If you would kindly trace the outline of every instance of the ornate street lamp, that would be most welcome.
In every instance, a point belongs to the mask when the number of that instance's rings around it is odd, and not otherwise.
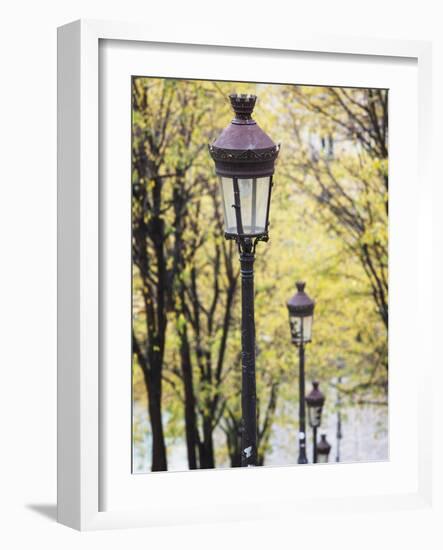
[[[299,449],[298,464],[307,464],[306,449],[306,432],[305,409],[305,345],[311,341],[314,308],[315,304],[304,291],[305,286],[305,282],[296,282],[297,291],[287,303],[292,344],[299,348]]]
[[[257,465],[257,430],[256,407],[255,356],[254,288],[253,283],[253,266],[257,241],[268,241],[269,212],[274,164],[279,152],[279,148],[251,117],[257,99],[255,95],[233,94],[229,96],[235,114],[235,118],[208,149],[215,163],[216,173],[219,177],[225,224],[225,237],[236,241],[239,250],[242,282],[242,460],[242,466]]]
[[[310,393],[306,397],[306,403],[308,407],[308,413],[309,423],[313,431],[313,462],[317,464],[317,431],[321,424],[321,418],[323,406],[324,406],[325,398],[324,394],[319,389],[319,383],[316,381],[313,382],[313,388]]]
[[[321,439],[317,446],[317,449],[318,463],[327,463],[329,458],[329,454],[331,449],[331,445],[327,442],[326,438],[326,434],[322,434]]]

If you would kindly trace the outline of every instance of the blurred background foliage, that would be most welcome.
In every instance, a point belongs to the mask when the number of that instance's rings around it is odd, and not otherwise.
[[[136,77],[132,85],[133,360],[133,441],[136,471],[165,470],[175,452],[174,469],[238,466],[241,422],[240,295],[238,254],[233,242],[224,239],[218,184],[207,148],[232,118],[228,93],[255,93],[258,97],[254,118],[281,148],[275,174],[270,213],[270,241],[257,247],[255,270],[255,298],[260,464],[279,463],[273,443],[280,428],[297,435],[297,353],[290,343],[286,302],[295,291],[295,280],[306,280],[308,293],[316,302],[312,341],[307,350],[307,380],[317,379],[327,397],[325,416],[336,414],[337,400],[343,409],[369,406],[386,411],[388,400],[388,91],[380,90],[161,79]],[[386,431],[386,414],[372,437]]]

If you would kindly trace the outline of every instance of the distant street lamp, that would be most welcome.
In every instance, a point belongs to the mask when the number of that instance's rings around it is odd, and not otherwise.
[[[341,398],[340,387],[343,381],[342,377],[341,372],[344,367],[344,361],[340,358],[337,365],[339,373],[337,380],[337,397],[336,402],[337,418],[336,441],[336,462],[340,462],[340,448],[341,440],[343,437],[342,426],[341,405],[342,403]]]
[[[305,282],[296,282],[297,291],[287,303],[289,315],[289,321],[292,343],[299,348],[299,449],[298,464],[307,464],[306,447],[306,428],[305,405],[305,344],[311,342],[313,317],[315,302],[304,292]]]
[[[327,442],[326,438],[326,434],[322,434],[321,439],[317,446],[317,449],[318,463],[327,463],[329,458],[329,454],[331,449],[331,445]]]
[[[309,423],[313,431],[313,462],[317,464],[317,431],[321,424],[321,418],[323,406],[324,406],[325,398],[324,394],[319,389],[319,383],[316,381],[313,382],[313,388],[310,393],[306,397],[306,401],[308,408],[308,413]]]
[[[233,94],[228,96],[236,116],[208,149],[215,163],[216,174],[219,176],[225,227],[225,238],[235,240],[239,248],[242,283],[242,453],[241,460],[242,466],[252,466],[257,464],[257,433],[254,302],[253,266],[257,241],[268,241],[269,212],[274,164],[279,152],[279,148],[251,117],[257,99],[255,95]]]

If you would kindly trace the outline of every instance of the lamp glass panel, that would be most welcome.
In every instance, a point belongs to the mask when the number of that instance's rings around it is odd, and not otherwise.
[[[225,228],[226,233],[234,234],[238,234],[237,228],[236,215],[234,205],[235,204],[234,195],[233,179],[225,177],[220,177],[220,185],[222,196],[223,207]]]
[[[262,178],[256,178],[256,185],[257,189],[256,194],[256,233],[261,233],[266,230],[267,222],[269,195],[271,189],[270,185],[271,177],[264,177]]]
[[[317,453],[317,463],[327,463],[328,461],[329,455],[327,454],[323,454]]]
[[[238,182],[242,221],[244,234],[251,235],[263,234],[266,230],[268,200],[270,189],[270,177],[263,177],[261,178],[239,178]]]
[[[292,342],[298,344],[300,343],[301,339],[301,318],[294,315],[290,314],[289,319],[291,335]]]
[[[291,313],[289,318],[291,331],[292,342],[296,344],[300,344],[302,339],[304,343],[311,341],[312,333],[312,324],[313,318],[312,316],[304,317],[299,317]]]
[[[312,326],[313,316],[309,316],[307,317],[303,317],[302,320],[303,341],[306,342],[310,342],[312,338]]]
[[[311,427],[319,427],[321,423],[321,421],[322,407],[320,407],[308,406],[309,423]]]

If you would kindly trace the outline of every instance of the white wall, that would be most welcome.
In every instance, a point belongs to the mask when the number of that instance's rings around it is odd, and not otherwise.
[[[331,548],[405,548],[423,547],[432,540],[437,540],[436,517],[405,512],[374,519],[358,516],[346,521],[334,515],[315,532],[313,525],[285,524],[244,524],[98,533],[78,534],[47,519],[40,511],[54,515],[56,468],[56,171],[56,27],[79,17],[155,22],[161,27],[188,26],[191,40],[193,28],[224,28],[228,37],[232,25],[238,30],[244,20],[244,32],[265,34],[296,33],[299,26],[323,33],[434,40],[435,96],[436,138],[435,149],[441,157],[443,119],[440,105],[443,98],[443,50],[442,17],[438,10],[439,1],[403,2],[343,0],[307,0],[303,2],[276,0],[272,2],[229,0],[223,2],[199,1],[99,0],[17,1],[2,4],[1,44],[0,125],[0,226],[2,261],[0,280],[0,306],[2,329],[0,343],[0,496],[0,546],[7,548],[95,548],[98,544],[118,548],[131,545],[162,549],[177,548],[273,548],[278,540],[287,548],[308,547],[308,541],[318,541],[310,548],[316,548],[327,539]],[[436,222],[436,242],[441,248],[443,232],[441,214]],[[435,296],[442,305],[442,289],[437,289]],[[441,264],[436,275],[441,282]]]

